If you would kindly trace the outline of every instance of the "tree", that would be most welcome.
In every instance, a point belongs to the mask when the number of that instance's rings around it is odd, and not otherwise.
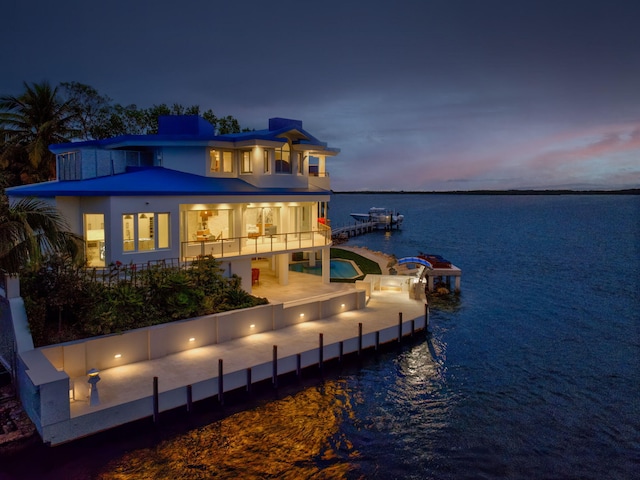
[[[82,84],[78,82],[62,82],[60,86],[74,113],[73,124],[75,130],[77,130],[79,138],[85,140],[105,138],[107,134],[105,126],[113,108],[111,105],[112,100],[108,96],[100,95],[96,89],[88,85]]]
[[[28,198],[20,200],[14,204],[10,203],[5,193],[4,188],[0,188],[0,270],[9,273],[17,273],[25,267],[37,267],[45,257],[56,253],[65,255],[74,260],[78,260],[80,255],[80,238],[69,232],[68,225],[62,216],[53,206],[39,200]]]
[[[48,149],[50,144],[67,142],[77,134],[72,125],[76,114],[69,101],[63,102],[58,98],[58,88],[52,88],[47,82],[28,84],[24,82],[25,91],[20,96],[13,96],[9,95],[0,97],[0,134],[5,144],[24,146],[28,154],[29,165],[31,172],[29,182],[35,182],[54,179],[56,174],[55,165],[55,157]]]

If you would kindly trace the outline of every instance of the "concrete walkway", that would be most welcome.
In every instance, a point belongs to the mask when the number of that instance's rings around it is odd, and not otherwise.
[[[240,371],[272,361],[274,344],[278,346],[278,359],[318,348],[320,332],[326,345],[358,337],[359,323],[363,323],[363,335],[398,325],[399,313],[403,313],[403,322],[418,318],[424,318],[425,304],[423,300],[410,299],[408,293],[391,290],[374,291],[365,308],[273,331],[252,335],[223,343],[196,348],[150,361],[140,362],[102,370],[99,384],[100,406],[90,406],[85,393],[87,376],[72,379],[76,386],[76,399],[71,404],[71,418],[110,408],[152,395],[153,376],[159,377],[159,392],[168,391],[217,377],[219,358],[224,360],[224,373]],[[290,272],[290,286],[279,286],[270,271],[262,270],[260,280],[253,293],[258,296],[264,296],[275,302],[294,302],[303,296],[309,298],[356,288],[353,284],[335,283],[323,285],[319,276]]]

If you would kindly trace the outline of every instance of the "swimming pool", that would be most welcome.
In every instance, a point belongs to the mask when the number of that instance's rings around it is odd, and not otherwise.
[[[362,274],[358,267],[351,260],[335,259],[330,260],[330,278],[351,279],[358,277]],[[322,275],[322,270],[321,263],[317,262],[315,267],[310,267],[306,261],[302,263],[291,264],[289,267],[291,271],[317,275]]]

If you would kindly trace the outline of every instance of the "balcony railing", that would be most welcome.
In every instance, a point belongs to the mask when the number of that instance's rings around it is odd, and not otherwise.
[[[209,255],[215,258],[225,258],[272,253],[279,253],[327,246],[331,244],[331,228],[325,225],[319,224],[316,230],[300,232],[276,234],[256,235],[215,240],[190,241],[181,243],[181,257],[184,262],[202,256]]]

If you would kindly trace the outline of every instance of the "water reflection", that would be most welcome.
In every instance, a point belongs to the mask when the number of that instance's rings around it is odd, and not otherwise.
[[[342,422],[353,415],[350,397],[345,380],[326,381],[322,386],[307,389],[291,396],[248,411],[241,412],[202,428],[197,429],[149,448],[134,451],[107,465],[97,478],[103,479],[234,478],[279,478],[288,479],[311,478],[347,478],[359,454],[341,430]]]

